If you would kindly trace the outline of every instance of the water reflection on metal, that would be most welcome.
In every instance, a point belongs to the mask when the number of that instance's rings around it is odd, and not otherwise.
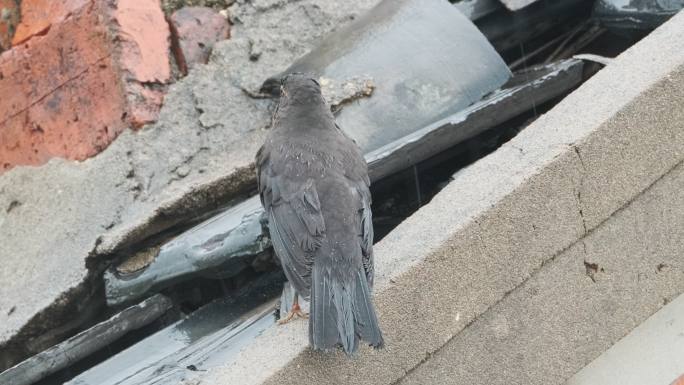
[[[599,0],[595,2],[594,11],[594,17],[607,27],[614,30],[644,30],[646,31],[654,29],[684,8],[684,0]]]
[[[244,293],[234,298],[219,299],[208,304],[170,326],[152,335],[76,377],[67,384],[126,385],[160,383],[176,383],[194,378],[200,373],[210,368],[229,363],[243,347],[264,330],[275,323],[274,308],[284,280],[281,272],[267,274],[246,289]]]
[[[130,332],[151,323],[163,315],[172,305],[171,300],[163,295],[157,294],[136,305],[130,307],[60,343],[16,365],[0,374],[0,384],[25,385],[34,383],[64,368],[74,364],[103,348]]]
[[[506,88],[495,91],[484,100],[469,107],[460,112],[436,122],[398,140],[388,144],[366,155],[371,179],[377,179],[409,167],[480,133],[518,115],[522,112],[533,109],[537,105],[563,94],[582,82],[583,61],[575,59],[570,59],[531,69],[513,78]]]

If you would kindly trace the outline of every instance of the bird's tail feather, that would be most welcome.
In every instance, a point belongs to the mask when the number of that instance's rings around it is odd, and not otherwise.
[[[371,297],[370,290],[365,273],[359,268],[347,288],[340,280],[333,278],[328,270],[314,265],[311,295],[310,324],[310,342],[314,349],[321,350],[329,350],[340,344],[348,355],[357,351],[359,340],[363,340],[377,348],[382,347],[383,339]]]

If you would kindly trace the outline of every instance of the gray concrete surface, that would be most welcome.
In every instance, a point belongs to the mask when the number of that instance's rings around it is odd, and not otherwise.
[[[572,377],[566,384],[571,385],[663,385],[673,383],[675,379],[684,374],[684,295],[681,295],[665,306]],[[673,267],[661,262],[656,267],[656,273],[670,272]],[[677,267],[681,270],[681,258],[679,258]],[[681,255],[681,250],[676,250],[674,255]],[[649,271],[649,275],[653,276],[653,271]],[[679,223],[680,228],[684,227]]]
[[[682,163],[684,156],[684,42],[677,37],[684,33],[684,14],[680,14],[623,54],[501,149],[462,171],[431,202],[401,224],[376,246],[377,279],[375,299],[388,346],[383,351],[363,350],[351,361],[339,354],[323,355],[308,351],[305,321],[268,329],[233,362],[208,372],[202,384],[315,383],[395,384],[458,336],[470,324],[476,324],[482,314],[508,297],[532,277],[551,273],[564,266],[561,262],[548,263],[564,252],[582,259],[583,247],[573,246],[588,233],[608,227],[608,238],[613,231],[607,221],[616,211],[622,211],[635,198]],[[659,307],[650,296],[635,289],[633,302],[644,305],[637,314],[615,319],[625,333]],[[610,258],[616,255],[599,249],[600,241],[595,255],[604,257],[599,263],[616,263],[618,271],[629,259]],[[673,296],[684,290],[667,279],[658,293]],[[600,352],[594,344],[592,352],[579,356],[573,367],[580,368]],[[663,247],[677,247],[676,241],[655,233]],[[622,335],[613,335],[600,342],[604,349]],[[550,379],[556,382],[573,374],[567,370]],[[653,270],[649,252],[642,253]],[[606,287],[622,290],[620,285]],[[666,206],[656,206],[666,213]],[[560,287],[568,283],[555,282]]]
[[[254,188],[253,156],[263,139],[271,114],[271,100],[249,98],[242,89],[255,90],[267,76],[280,72],[297,57],[305,53],[327,32],[346,23],[359,13],[375,4],[378,0],[354,0],[341,2],[305,0],[258,0],[237,2],[229,9],[233,24],[232,39],[217,44],[209,64],[201,66],[171,87],[158,122],[138,132],[126,132],[97,157],[81,162],[73,162],[56,159],[41,167],[18,167],[0,177],[0,351],[7,352],[9,342],[13,349],[27,349],[22,340],[35,337],[83,311],[96,286],[93,275],[100,272],[101,260],[109,258],[123,248],[182,220],[243,195]],[[29,349],[35,352],[50,345],[49,338]],[[251,61],[250,56],[257,49],[260,53],[258,61]]]
[[[684,192],[684,163],[677,167],[587,235],[550,261],[536,274],[497,303],[399,382],[403,385],[433,384],[544,385],[561,384],[653,313],[684,291]],[[613,359],[621,364],[610,368],[603,364],[603,371],[590,370],[583,377],[583,381],[569,383],[579,385],[640,384],[667,385],[684,370],[684,358],[676,353],[682,349],[682,328],[665,327],[670,318],[662,319],[661,328],[651,331],[650,335],[669,339],[672,347],[679,345],[678,349],[669,349],[664,346],[647,348],[655,339],[647,338],[631,355],[634,367],[622,357]],[[659,356],[663,357],[658,366],[645,367],[644,362],[652,362]],[[673,364],[680,363],[680,372],[674,373]]]

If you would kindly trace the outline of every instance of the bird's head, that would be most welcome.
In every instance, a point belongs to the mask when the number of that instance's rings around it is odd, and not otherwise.
[[[288,100],[292,102],[307,104],[312,104],[321,102],[323,99],[321,92],[321,86],[314,76],[310,74],[298,73],[291,73],[281,78],[281,93],[280,97]]]
[[[334,119],[329,106],[326,101],[321,92],[321,86],[313,75],[301,73],[291,73],[280,78],[280,96],[277,107],[274,112],[273,123],[280,122],[280,126],[287,126],[284,122],[290,122],[289,125],[293,127],[299,127],[306,130],[314,127],[323,128],[328,128],[335,127]]]

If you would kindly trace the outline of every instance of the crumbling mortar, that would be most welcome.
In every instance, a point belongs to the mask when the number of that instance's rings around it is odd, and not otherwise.
[[[102,274],[110,262],[108,257],[96,253],[97,246],[101,243],[101,236],[94,243],[85,261],[86,275],[80,283],[64,292],[49,305],[36,314],[17,331],[11,338],[0,345],[0,372],[38,352],[48,348],[55,343],[55,339],[64,340],[77,332],[80,326],[90,321],[89,317],[82,315],[85,308],[95,317],[102,312],[95,311],[105,305],[103,294],[97,292],[103,287]],[[54,330],[59,331],[59,335],[55,335]]]
[[[302,0],[278,0],[266,6],[260,6],[252,4],[250,4],[253,9],[257,12],[261,13],[265,13],[283,8],[284,7],[289,4],[294,3],[300,2]]]
[[[197,156],[201,153],[209,150],[209,147],[201,146],[195,151],[191,154],[187,156],[179,163],[174,166],[171,170],[172,177],[167,181],[167,185],[169,185],[176,181],[180,180],[186,177],[189,174],[182,175],[179,172],[179,168],[190,165],[196,156]]]

